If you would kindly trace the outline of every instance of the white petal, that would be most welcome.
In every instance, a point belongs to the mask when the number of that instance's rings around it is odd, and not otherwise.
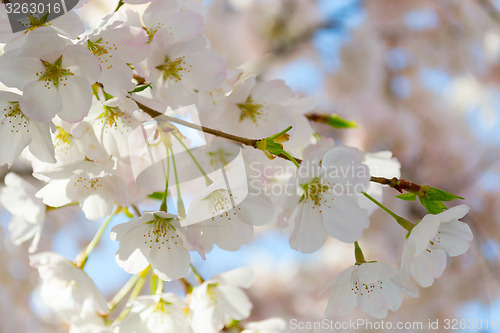
[[[62,106],[61,96],[51,82],[39,81],[35,81],[25,85],[23,92],[23,96],[20,101],[19,105],[24,114],[33,119],[43,122],[48,122],[61,110]]]
[[[234,287],[249,288],[255,279],[255,275],[252,269],[245,267],[236,269],[226,272],[225,272],[211,279],[216,282]]]
[[[206,222],[204,222],[205,235],[211,238],[218,247],[227,251],[235,251],[241,248],[242,245],[247,243],[253,238],[253,226],[246,223],[241,222],[237,216],[238,215],[231,215],[234,210],[226,212],[228,213],[228,217],[215,216],[215,222],[210,219]]]
[[[263,102],[273,104],[278,104],[283,103],[287,101],[293,97],[293,92],[290,87],[286,86],[283,80],[273,80],[261,83],[254,86],[251,92],[251,94],[257,102]]]
[[[310,203],[303,203],[299,205],[299,210],[295,219],[295,226],[290,238],[290,246],[294,249],[298,250],[304,253],[311,253],[319,249],[323,245],[327,238],[327,234],[323,224],[322,217],[317,207],[314,208]]]
[[[430,241],[434,238],[437,233],[440,223],[438,219],[438,215],[434,215],[428,214],[412,229],[409,238],[408,236],[408,241],[411,242],[416,255],[421,253],[430,246]]]
[[[441,213],[436,215],[442,223],[447,223],[459,219],[463,217],[469,212],[470,208],[463,204],[462,205],[456,206],[444,211]]]
[[[92,194],[80,201],[81,208],[84,213],[86,218],[90,220],[94,220],[105,217],[111,213],[113,209],[114,205],[114,201],[110,200],[110,198],[102,196],[101,194]]]
[[[102,72],[99,81],[102,83],[106,92],[114,96],[121,96],[126,95],[128,91],[134,90],[135,85],[132,81],[133,74],[131,69],[123,60],[116,58],[108,58],[106,62],[101,64]]]
[[[171,244],[158,244],[158,246],[153,242],[149,255],[149,259],[151,266],[160,279],[167,281],[178,279],[186,276],[189,270],[190,262],[190,257],[189,252],[183,246],[182,241],[178,241],[178,243],[168,242]]]
[[[322,207],[323,221],[324,227],[330,236],[334,237],[344,242],[354,242],[359,239],[364,229],[368,227],[369,225],[368,211],[360,207],[355,197],[342,195],[334,198],[330,208],[326,207]]]
[[[356,306],[357,302],[355,295],[351,288],[352,288],[352,272],[358,268],[356,266],[352,266],[342,272],[329,283],[329,287],[331,285],[331,290],[327,307],[326,306],[325,315],[328,316],[341,317],[353,311]]]
[[[418,284],[423,287],[428,287],[432,285],[435,277],[436,278],[440,277],[444,271],[446,267],[446,255],[444,251],[437,249],[433,249],[432,252],[425,251],[416,258],[413,262],[411,266],[411,271],[412,275]]]
[[[462,254],[466,252],[470,246],[473,236],[472,232],[470,228],[467,224],[457,220],[447,223],[442,223],[439,229],[437,237],[440,237],[439,244],[436,245],[445,251],[448,255],[453,256],[457,256]]]
[[[357,149],[348,147],[341,146],[337,146],[327,152],[324,156],[322,160],[324,165],[328,167],[335,165],[352,165],[353,163],[360,164],[363,160],[363,152]]]
[[[100,75],[101,70],[97,59],[87,48],[80,45],[70,45],[65,48],[63,52],[62,66],[70,70],[75,76],[79,76],[83,78],[87,81],[87,86],[96,82]]]
[[[80,76],[72,75],[70,76],[65,76],[59,84],[58,90],[61,102],[61,109],[58,113],[60,118],[69,122],[79,122],[88,114],[92,101],[92,91],[89,82]]]
[[[33,139],[29,145],[29,150],[35,157],[44,162],[51,163],[56,163],[55,156],[54,146],[50,134],[50,126],[46,123],[42,123],[34,121],[30,121],[29,127]]]
[[[223,312],[231,318],[237,320],[241,320],[246,318],[250,315],[250,311],[252,307],[252,305],[245,294],[241,289],[225,285],[221,285],[217,287],[218,294],[221,298],[218,305]]]
[[[141,220],[137,221],[132,220],[126,223],[120,224],[112,228],[110,235],[111,239],[120,241],[119,248],[116,254],[116,261],[119,266],[123,268],[126,272],[134,274],[138,273],[146,268],[150,264],[140,249],[145,246],[144,244],[144,237],[141,236],[148,230],[148,225],[144,224]]]
[[[185,61],[187,64],[191,65],[190,72],[182,73],[182,83],[186,85],[189,88],[199,90],[209,90],[215,88],[224,82],[225,74],[225,62],[223,58],[213,51],[209,49],[198,52],[196,52],[186,56]]]
[[[243,202],[239,204],[237,208],[242,208],[238,213],[238,217],[244,222],[252,225],[259,226],[263,225],[271,220],[274,215],[274,207],[269,199],[263,195],[255,195],[249,194],[244,200]]]
[[[9,109],[10,105],[6,102],[0,100],[0,139],[3,144],[0,144],[0,166],[7,163],[10,167],[15,162],[23,150],[32,140],[32,138],[29,132],[29,120],[19,112],[14,115],[10,114]]]
[[[66,195],[66,189],[68,185],[69,181],[68,179],[54,179],[50,181],[50,182],[37,192],[36,196],[43,199],[43,202],[47,205],[53,207],[60,207],[71,203],[73,201]]]
[[[9,224],[9,228],[10,236],[12,241],[15,245],[19,245],[27,241],[32,238],[41,231],[41,225],[36,223],[37,224],[28,222],[23,218],[19,216],[13,216],[11,221]]]

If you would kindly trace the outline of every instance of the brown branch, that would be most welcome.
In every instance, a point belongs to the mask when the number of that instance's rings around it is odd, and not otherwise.
[[[191,128],[213,135],[219,137],[225,138],[232,141],[251,147],[256,148],[256,143],[260,140],[244,138],[227,133],[200,125],[195,124],[176,118],[168,116],[155,110],[150,108],[143,104],[133,99],[139,107],[153,118],[160,117],[169,121],[175,123]]]
[[[395,189],[401,193],[403,193],[403,190],[413,193],[418,193],[422,192],[422,188],[421,185],[416,184],[412,182],[404,180],[399,180],[398,178],[394,177],[391,179],[386,178],[382,177],[374,177],[372,176],[370,180],[370,181],[384,185],[388,185],[390,187]]]
[[[135,101],[139,107],[141,109],[153,118],[160,117],[169,121],[175,123],[207,133],[212,135],[230,140],[257,149],[257,143],[261,140],[246,138],[234,135],[200,125],[195,124],[176,118],[168,116],[149,107],[131,98],[131,99]],[[395,177],[391,179],[380,177],[374,177],[372,176],[370,180],[373,182],[389,186],[396,189],[401,193],[405,190],[410,192],[417,193],[421,191],[421,186],[417,184],[404,180],[400,180]],[[286,160],[291,161],[287,156],[282,153],[276,156]],[[303,161],[301,159],[293,157],[299,164]]]

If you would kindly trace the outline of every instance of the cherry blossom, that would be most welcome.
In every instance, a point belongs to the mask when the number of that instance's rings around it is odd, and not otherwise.
[[[110,23],[105,21],[89,35],[87,40],[83,42],[88,48],[99,60],[101,70],[101,75],[98,80],[102,83],[106,92],[115,96],[122,96],[134,89],[135,84],[132,80],[133,75],[132,70],[126,63],[138,63],[144,59],[147,55],[149,50],[146,44],[148,39],[146,32],[142,28],[130,27],[122,24],[122,21],[118,20]]]
[[[100,74],[100,70],[96,58],[82,46],[69,44],[68,40],[59,36],[54,32],[44,30],[40,32],[34,31],[27,35],[22,47],[5,52],[0,58],[0,81],[9,86],[23,90],[23,96],[19,103],[21,109],[26,116],[42,122],[48,122],[57,114],[61,118],[70,122],[78,122],[88,113],[92,100],[91,84],[95,82]]]
[[[33,239],[28,251],[33,252],[37,250],[41,232],[46,213],[46,208],[41,199],[35,197],[37,190],[34,186],[16,174],[11,172],[5,176],[4,180],[6,186],[0,191],[0,202],[8,212],[12,214],[12,219],[9,225],[9,230],[11,234],[11,238],[14,244],[19,245],[31,239]]]
[[[144,270],[149,264],[161,280],[169,281],[183,277],[187,274],[190,265],[189,246],[185,239],[184,232],[177,219],[177,216],[160,211],[156,212],[146,212],[140,217],[133,219],[126,223],[120,224],[114,227],[111,231],[111,239],[120,242],[116,256],[116,260],[119,266],[129,273],[137,273]]]
[[[169,332],[190,333],[192,332],[187,315],[187,305],[178,297],[170,293],[150,296],[142,296],[135,299],[130,305],[131,309],[129,314],[125,319],[114,326],[114,333],[157,332]]]
[[[446,254],[452,257],[460,255],[467,251],[473,238],[470,227],[459,219],[465,216],[469,212],[469,207],[465,205],[459,205],[436,215],[428,214],[412,229],[410,234],[406,239],[401,261],[400,282],[402,286],[406,288],[413,294],[417,294],[417,290],[411,285],[410,277],[413,277],[418,284],[423,287],[428,287],[432,285],[435,279],[442,275],[446,267]]]
[[[38,270],[41,280],[40,294],[44,302],[53,309],[71,321],[72,317],[84,317],[87,315],[104,315],[109,312],[106,301],[91,279],[82,270],[78,268],[71,262],[60,255],[52,252],[43,252],[30,256],[30,264]]]
[[[86,161],[77,162],[77,163],[54,167],[53,169],[37,173],[36,176],[42,179],[48,180],[48,184],[37,192],[37,197],[42,198],[44,203],[49,206],[55,207],[59,207],[75,203],[79,204],[86,217],[91,220],[105,217],[111,213],[115,204],[125,207],[128,205],[128,197],[125,185],[121,179],[113,173],[115,172],[107,166]]]
[[[271,318],[264,320],[256,322],[250,322],[245,325],[245,329],[241,333],[275,333],[284,332],[287,326],[287,324],[284,319],[275,317],[276,318]]]
[[[99,142],[90,125],[87,121],[83,121],[76,124],[72,124],[64,121],[56,117],[53,121],[56,126],[56,129],[52,135],[52,140],[54,144],[55,152],[57,161],[61,163],[68,164],[78,162],[87,159],[93,161],[104,163],[109,160],[109,155]]]
[[[240,320],[244,319],[249,316],[252,305],[241,288],[247,288],[253,283],[254,277],[253,272],[246,268],[241,268],[218,275],[194,288],[191,296],[190,307],[190,317],[192,328],[195,333],[214,333],[219,332],[229,319]]]
[[[280,216],[282,225],[291,222],[294,226],[290,239],[290,244],[292,248],[308,253],[318,250],[326,240],[328,235],[344,242],[354,242],[360,237],[363,231],[369,224],[368,211],[360,206],[359,200],[362,192],[368,187],[370,177],[367,166],[362,163],[363,155],[359,150],[345,147],[335,147],[327,152],[322,158],[321,166],[315,161],[316,155],[311,153],[310,158],[303,161],[298,171],[298,177],[291,180],[291,196],[287,198]],[[323,149],[319,145],[317,149]]]
[[[91,124],[94,133],[100,143],[109,155],[121,158],[129,156],[130,152],[128,142],[129,135],[134,129],[140,125],[139,119],[136,118],[133,113],[137,110],[137,104],[128,98],[114,98],[104,102],[98,101],[94,102],[87,118],[87,122]]]
[[[285,111],[285,104],[290,102],[293,95],[293,91],[280,80],[276,80],[260,83],[256,83],[256,76],[251,76],[238,83],[229,96],[226,108],[220,117],[221,128],[226,131],[252,138],[260,138],[269,136],[282,130],[293,124],[293,119]]]
[[[193,244],[197,244],[198,248],[202,254],[211,250],[214,244],[225,250],[232,251],[236,251],[244,244],[248,243],[253,238],[253,226],[260,226],[270,221],[274,214],[274,207],[264,195],[250,192],[247,195],[244,189],[231,187],[229,190],[225,184],[214,183],[205,190],[200,192],[192,201],[189,208],[185,223],[190,224],[189,229],[189,238]]]
[[[389,309],[395,311],[401,306],[403,298],[403,290],[399,287],[397,279],[397,272],[389,264],[378,262],[371,262],[358,265],[354,265],[338,274],[324,289],[331,288],[329,300],[325,313],[328,316],[340,317],[349,314],[357,306],[364,312],[369,315],[376,318],[385,318]]]
[[[151,44],[151,51],[147,61],[147,72],[146,79],[154,84],[153,88],[156,94],[169,106],[173,108],[191,104],[189,101],[195,99],[194,91],[206,91],[217,87],[224,81],[225,75],[225,64],[223,58],[212,50],[205,47],[207,42],[205,38],[201,36],[197,36],[187,40],[172,43],[166,31],[159,30]]]
[[[0,145],[0,165],[6,164],[11,167],[27,145],[32,154],[42,161],[51,163],[55,162],[54,153],[54,147],[50,135],[50,128],[49,124],[36,121],[27,117],[20,107],[20,100],[22,96],[17,94],[5,91],[0,91],[0,137],[3,142],[8,142],[9,144]]]

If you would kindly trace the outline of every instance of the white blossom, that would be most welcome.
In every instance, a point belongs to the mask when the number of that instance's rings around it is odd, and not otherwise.
[[[286,199],[280,217],[282,225],[292,222],[294,227],[290,237],[290,244],[292,248],[308,253],[318,250],[326,240],[328,235],[344,242],[354,242],[360,237],[363,231],[369,224],[368,211],[360,206],[359,200],[362,192],[368,187],[370,176],[366,165],[362,164],[363,156],[362,152],[353,148],[341,147],[335,147],[327,152],[321,159],[321,167],[318,162],[318,156],[312,153],[308,159],[303,161],[298,171],[298,176],[290,181],[290,197]],[[323,151],[322,145],[317,148]]]
[[[11,172],[5,176],[4,180],[6,186],[0,191],[0,202],[8,212],[12,214],[12,219],[9,225],[9,229],[13,243],[18,245],[32,239],[32,243],[28,251],[33,252],[37,249],[44,220],[45,220],[46,208],[41,199],[35,197],[37,190],[34,186],[16,174]]]
[[[241,320],[247,318],[250,314],[252,306],[247,296],[240,288],[248,288],[252,283],[254,279],[253,271],[244,267],[215,276],[211,279],[194,288],[191,296],[190,307],[190,314],[191,324],[195,333],[218,333],[230,319]]]
[[[86,275],[84,271],[78,268],[71,262],[60,255],[52,252],[43,252],[30,256],[30,264],[34,267],[38,269],[41,280],[40,293],[42,298],[45,303],[59,314],[70,320],[80,317],[83,318],[88,315],[104,315],[108,313],[108,309],[106,301],[91,279]]]
[[[162,280],[169,281],[183,277],[188,273],[190,263],[189,246],[185,239],[184,233],[177,219],[177,216],[160,211],[155,212],[144,212],[141,217],[135,218],[126,223],[120,224],[112,228],[110,235],[112,240],[119,241],[119,248],[116,255],[116,260],[119,266],[129,273],[137,273],[143,270],[150,264],[155,273]]]
[[[446,254],[452,257],[460,255],[467,251],[473,238],[473,235],[469,226],[465,223],[458,220],[468,213],[469,207],[465,205],[459,205],[444,211],[438,215],[427,214],[412,230],[405,242],[401,261],[400,280],[401,285],[406,288],[413,294],[417,294],[417,290],[411,285],[411,275],[419,285],[423,287],[428,287],[432,285],[435,279],[441,276],[446,267]]]
[[[114,326],[114,333],[149,333],[165,332],[188,333],[192,332],[187,315],[187,305],[175,295],[170,293],[165,294],[149,296],[141,296],[132,301],[130,305],[131,309],[130,312],[125,319]]]
[[[377,262],[371,262],[358,265],[354,265],[345,270],[338,275],[329,283],[325,289],[331,288],[329,300],[325,313],[328,316],[340,317],[349,314],[357,306],[364,312],[369,315],[378,319],[386,317],[389,309],[395,311],[401,306],[403,297],[403,291],[399,286],[397,280],[397,272],[392,267],[385,263]]]

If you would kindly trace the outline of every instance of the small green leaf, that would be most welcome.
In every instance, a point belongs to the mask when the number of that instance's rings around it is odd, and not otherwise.
[[[130,94],[139,92],[143,91],[148,88],[151,88],[151,84],[150,83],[148,84],[143,85],[141,86],[137,86],[134,90],[127,92]]]
[[[335,114],[331,114],[327,119],[326,123],[331,126],[335,128],[353,128],[357,126],[355,122],[353,121],[348,121]]]
[[[446,209],[447,209],[446,205],[443,202],[439,201],[422,198],[419,198],[420,201],[423,207],[431,214],[438,214],[442,212]]]
[[[405,194],[398,195],[395,197],[402,200],[409,201],[415,201],[417,196],[416,194],[412,193],[403,193]]]
[[[460,199],[464,200],[464,198],[445,191],[436,188],[430,187],[425,193],[425,198],[432,199],[430,200],[445,201],[451,201],[456,199]]]
[[[153,193],[148,195],[148,198],[159,200],[162,200],[163,196],[163,193],[161,192],[155,192]]]

